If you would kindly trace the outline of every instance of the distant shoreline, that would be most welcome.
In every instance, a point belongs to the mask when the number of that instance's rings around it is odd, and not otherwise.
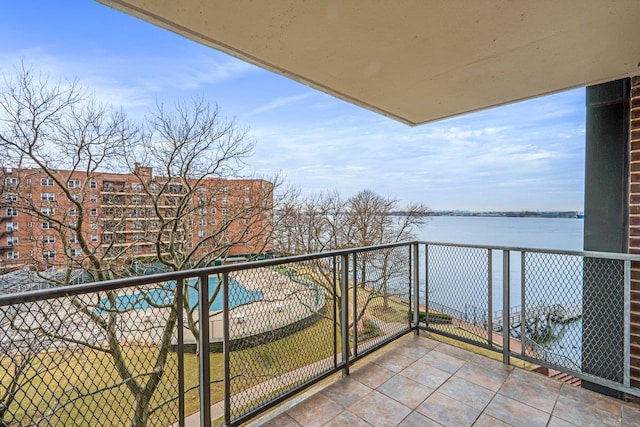
[[[438,216],[461,217],[498,217],[521,218],[566,218],[570,219],[583,218],[582,212],[576,211],[493,211],[483,212],[461,211],[431,211],[427,216]],[[400,211],[394,212],[391,215],[402,216],[406,215],[407,212]]]

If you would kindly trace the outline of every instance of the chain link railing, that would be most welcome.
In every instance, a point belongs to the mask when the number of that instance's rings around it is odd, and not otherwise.
[[[214,417],[232,425],[243,423],[303,389],[341,370],[348,375],[350,363],[422,324],[429,331],[501,352],[506,364],[511,356],[575,375],[583,380],[632,394],[640,394],[629,382],[630,262],[639,260],[640,256],[412,242],[220,266],[196,270],[0,295],[0,426],[73,424],[155,426],[184,425],[186,415],[199,413],[200,425],[210,425]],[[215,402],[222,402],[223,414],[212,412]]]
[[[350,363],[416,327],[409,322],[409,302],[414,288],[410,254],[415,244],[400,244],[219,266],[203,269],[0,295],[0,426],[37,425],[118,425],[149,426],[185,425],[186,415],[199,416],[201,425],[208,425],[218,416],[211,406],[222,401],[224,424],[241,424],[298,391],[340,370],[348,371]]]
[[[509,364],[509,357],[513,356],[575,376],[586,382],[638,396],[640,391],[631,385],[630,376],[632,361],[630,354],[630,264],[640,259],[638,255],[540,250],[511,247],[489,247],[436,243],[423,243],[425,250],[424,260],[427,272],[423,292],[427,315],[420,318],[429,331],[503,353],[503,361]]]

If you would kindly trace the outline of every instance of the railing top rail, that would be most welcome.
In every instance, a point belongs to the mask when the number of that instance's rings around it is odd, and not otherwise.
[[[376,250],[380,250],[412,245],[418,242],[415,241],[402,242],[322,252],[302,255],[281,257],[272,259],[246,262],[187,270],[159,273],[150,275],[130,277],[97,282],[44,289],[10,294],[0,295],[0,307],[20,303],[24,303],[78,295],[96,292],[111,291],[125,288],[175,280],[179,280],[232,272],[263,267],[268,267],[288,263],[305,261]]]
[[[417,243],[429,245],[471,248],[506,251],[517,252],[542,253],[580,256],[588,258],[598,258],[618,260],[640,261],[640,254],[630,254],[606,252],[588,251],[578,251],[562,250],[538,248],[532,248],[513,246],[491,245],[470,244],[452,243],[432,241],[420,241]]]

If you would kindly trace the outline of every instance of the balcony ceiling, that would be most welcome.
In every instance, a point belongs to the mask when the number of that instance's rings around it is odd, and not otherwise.
[[[197,41],[355,104],[412,125],[575,87],[598,83],[640,73],[640,0],[438,1],[434,0],[376,1],[367,0],[329,1],[272,0],[268,1],[231,0],[225,1],[188,0],[98,0],[103,3]]]

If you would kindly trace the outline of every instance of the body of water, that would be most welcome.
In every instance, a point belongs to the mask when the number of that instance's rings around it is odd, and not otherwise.
[[[433,307],[458,317],[471,319],[474,323],[485,317],[488,310],[495,320],[503,306],[503,252],[499,250],[493,251],[491,266],[491,288],[492,296],[489,301],[489,265],[486,251],[479,249],[465,249],[442,246],[432,246],[429,250],[429,301]],[[483,217],[430,217],[427,224],[418,234],[418,239],[431,242],[455,243],[485,246],[506,246],[520,248],[581,251],[583,243],[583,219]],[[582,305],[583,266],[581,256],[527,254],[526,265],[527,277],[524,292],[526,306],[561,304],[565,307]],[[555,354],[565,356],[578,365],[581,361],[581,320],[566,325],[554,326],[553,339],[544,346]],[[514,250],[510,257],[510,309],[522,304],[522,253]]]
[[[417,233],[420,240],[451,243],[461,243],[481,245],[511,246],[533,248],[563,250],[583,250],[583,219],[529,218],[489,217],[459,217],[437,216],[429,218],[427,224]]]

